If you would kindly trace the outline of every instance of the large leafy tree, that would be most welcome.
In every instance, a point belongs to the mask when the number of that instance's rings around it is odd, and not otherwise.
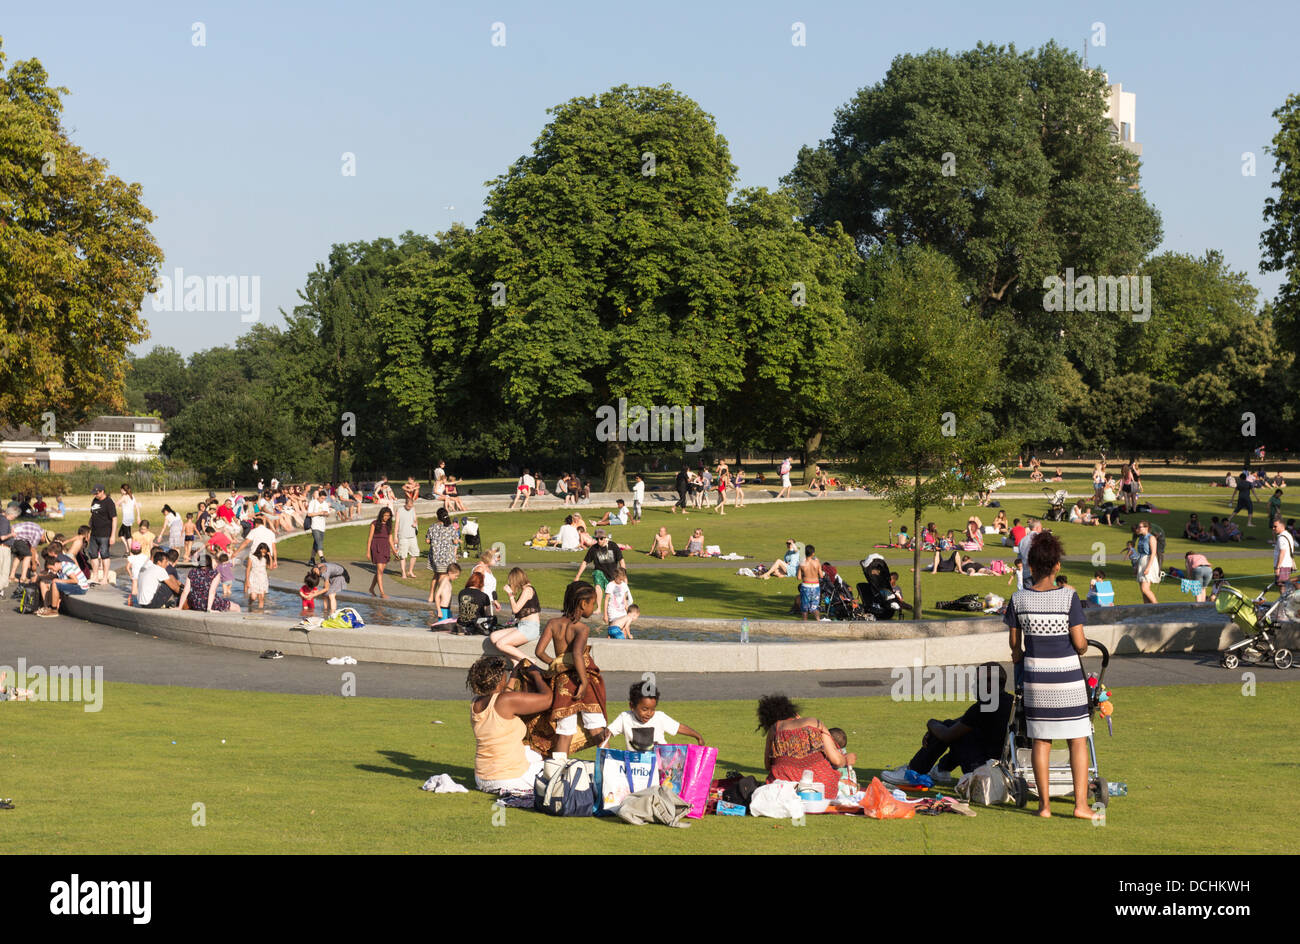
[[[331,478],[337,480],[344,448],[356,446],[375,463],[395,459],[393,429],[405,426],[402,414],[389,415],[389,407],[377,394],[373,382],[377,372],[386,369],[388,355],[382,334],[380,307],[388,290],[388,281],[406,259],[426,258],[436,251],[429,238],[407,231],[396,241],[387,238],[332,246],[326,263],[319,263],[309,275],[292,316],[286,315],[293,337],[301,337],[300,364],[315,375],[317,382],[310,409],[304,412],[303,421],[313,442],[330,444],[333,454]],[[344,422],[344,414],[350,414],[356,424]],[[316,343],[306,344],[312,332]]]
[[[843,286],[859,262],[851,240],[835,225],[821,236],[796,220],[792,194],[758,189],[741,191],[729,210],[740,239],[740,253],[734,271],[736,294],[734,313],[741,330],[745,361],[737,385],[719,404],[724,434],[732,436],[736,445],[769,444],[778,449],[800,442],[806,476],[829,429],[836,424],[835,397],[837,369],[847,355],[847,319]]]
[[[0,416],[11,422],[39,423],[42,412],[53,412],[61,426],[77,422],[99,404],[121,407],[127,347],[148,336],[139,308],[163,258],[147,227],[153,216],[142,202],[139,184],[129,185],[108,173],[107,164],[74,146],[61,122],[62,98],[69,90],[48,85],[46,71],[36,59],[17,62],[5,73],[5,58],[0,50]]]
[[[528,444],[536,447],[548,440],[548,417],[543,417],[526,432],[504,405],[504,382],[493,368],[488,338],[492,328],[492,308],[485,303],[482,286],[486,284],[481,240],[459,225],[438,238],[434,253],[415,255],[389,270],[385,293],[375,312],[374,331],[381,352],[370,382],[371,394],[386,403],[386,427],[394,438],[389,454],[438,458],[509,459],[513,448]]]
[[[840,397],[848,428],[859,434],[852,444],[869,487],[912,521],[912,535],[919,535],[925,510],[934,506],[950,507],[984,485],[985,468],[1003,453],[1004,445],[989,413],[998,380],[999,338],[967,305],[963,285],[950,261],[935,250],[914,246],[900,248],[889,242],[870,253],[858,283],[863,316],[856,324],[849,359],[843,372]],[[914,550],[913,610],[919,619],[923,608],[919,543]],[[887,411],[888,422],[879,421],[883,411]]]
[[[1265,199],[1264,216],[1267,227],[1261,237],[1262,258],[1260,272],[1280,272],[1285,275],[1274,308],[1279,337],[1289,351],[1300,349],[1300,94],[1290,94],[1283,105],[1273,113],[1280,126],[1268,151],[1275,159],[1275,179],[1271,187],[1278,193]]]
[[[1199,257],[1170,252],[1151,258],[1140,272],[1150,278],[1152,307],[1149,320],[1124,323],[1111,355],[1114,374],[1083,391],[1065,414],[1075,444],[1113,449],[1164,447],[1211,451],[1256,445],[1289,446],[1294,442],[1294,352],[1277,338],[1271,310],[1257,311],[1257,292],[1244,273],[1230,270],[1220,252],[1211,250]],[[1256,416],[1253,423],[1242,421],[1247,412]],[[1243,426],[1251,434],[1243,439]]]
[[[513,412],[528,422],[549,412],[590,418],[594,441],[598,409],[625,397],[630,404],[692,407],[709,403],[737,384],[745,363],[741,333],[733,308],[738,237],[729,220],[727,200],[736,173],[725,141],[700,106],[669,88],[619,87],[598,96],[575,99],[551,110],[552,117],[531,151],[493,182],[478,234],[491,283],[478,286],[483,305],[496,304],[488,346]],[[615,439],[605,443],[605,488],[623,490],[626,443]]]
[[[865,252],[887,240],[933,247],[951,258],[977,311],[993,323],[1005,346],[1004,370],[1017,381],[1004,387],[1000,409],[1009,430],[1024,440],[1062,434],[1059,412],[1076,373],[1106,374],[1106,354],[1122,322],[1119,314],[1044,313],[1042,279],[1069,269],[1097,275],[1130,273],[1160,240],[1158,214],[1131,188],[1137,180],[1137,158],[1111,142],[1101,73],[1083,70],[1077,56],[1051,43],[1035,53],[983,44],[957,56],[941,50],[896,58],[884,80],[864,90],[837,112],[831,135],[816,148],[802,148],[786,182],[798,196],[806,220],[820,228],[839,221]]]

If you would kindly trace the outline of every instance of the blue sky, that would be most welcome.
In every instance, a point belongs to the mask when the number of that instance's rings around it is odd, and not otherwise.
[[[7,5],[0,22],[7,61],[38,57],[56,85],[68,86],[64,117],[77,145],[109,161],[113,174],[142,185],[168,273],[260,276],[262,319],[274,324],[331,244],[415,231],[429,234],[479,218],[487,182],[529,149],[555,104],[617,85],[671,84],[710,111],[730,145],[742,186],[775,186],[802,144],[814,144],[829,132],[835,109],[884,76],[894,55],[934,48],[965,50],[980,40],[1032,48],[1053,40],[1079,51],[1098,21],[1105,24],[1106,46],[1089,48],[1089,60],[1137,95],[1137,132],[1144,149],[1143,188],[1164,217],[1164,249],[1198,253],[1214,247],[1270,297],[1280,280],[1257,274],[1263,201],[1270,191],[1273,164],[1263,151],[1277,129],[1270,113],[1297,89],[1294,46],[1300,14],[1293,4],[1100,3],[866,4],[860,2],[644,3],[155,3],[114,4]],[[164,343],[188,352],[233,341],[246,327],[238,313],[156,313],[144,304],[152,335],[138,350]],[[1256,177],[1242,176],[1242,154],[1256,153]],[[794,22],[806,24],[807,46],[790,43]],[[356,154],[356,176],[341,174],[343,152]],[[505,46],[491,44],[496,22],[505,23]],[[203,23],[206,46],[193,45],[193,23]]]

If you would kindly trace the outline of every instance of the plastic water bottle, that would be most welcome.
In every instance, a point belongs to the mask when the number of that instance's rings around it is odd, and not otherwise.
[[[744,644],[749,643],[748,617],[746,617],[742,619],[740,635],[740,642]]]
[[[1126,782],[1118,782],[1110,781],[1108,784],[1108,794],[1111,796],[1127,796],[1128,791]]]

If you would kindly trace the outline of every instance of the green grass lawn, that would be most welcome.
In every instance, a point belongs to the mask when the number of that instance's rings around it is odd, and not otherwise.
[[[8,853],[106,853],[545,852],[582,847],[619,853],[819,852],[986,853],[1282,853],[1294,851],[1300,836],[1286,787],[1297,777],[1297,760],[1277,749],[1277,724],[1300,711],[1300,685],[1262,681],[1254,697],[1244,697],[1238,684],[1116,689],[1116,736],[1097,739],[1102,776],[1128,784],[1129,796],[1114,798],[1103,828],[1060,816],[1048,823],[1013,807],[979,808],[976,819],[948,815],[885,823],[838,816],[808,817],[806,826],[755,818],[707,817],[685,830],[631,827],[616,821],[558,820],[531,811],[508,810],[503,825],[493,826],[491,800],[483,794],[433,795],[417,789],[435,771],[472,783],[473,745],[466,703],[263,694],[108,683],[101,712],[87,714],[78,703],[0,703],[5,732],[0,797],[12,797],[17,809],[0,813]],[[909,760],[928,717],[951,717],[965,706],[893,702],[887,697],[822,699],[803,703],[804,713],[846,729],[862,775]],[[696,728],[719,750],[719,769],[761,774],[762,738],[754,730],[753,701],[664,703],[665,710]],[[194,826],[195,804],[202,803],[206,826]],[[1052,805],[1066,815],[1071,803],[1063,798]]]
[[[890,507],[879,501],[828,501],[753,504],[721,515],[706,512],[672,515],[667,508],[647,508],[641,524],[611,529],[616,539],[635,548],[627,554],[630,586],[647,619],[659,616],[786,619],[797,590],[793,579],[760,581],[735,575],[738,567],[772,562],[782,554],[787,536],[814,545],[821,559],[846,564],[842,574],[853,586],[863,578],[857,563],[901,523]],[[566,585],[576,572],[582,555],[524,548],[540,524],[548,524],[555,534],[567,510],[548,502],[539,510],[477,514],[485,548],[502,541],[506,549],[506,565],[497,576],[502,581],[509,566],[525,567],[545,606],[558,608]],[[1230,576],[1266,574],[1272,569],[1265,515],[1257,515],[1254,529],[1242,527],[1247,539],[1240,545],[1194,545],[1181,537],[1189,513],[1196,510],[1207,524],[1211,515],[1224,513],[1222,489],[1216,494],[1159,500],[1156,506],[1170,509],[1171,514],[1144,516],[1167,532],[1166,566],[1182,566],[1184,552],[1195,546]],[[1066,553],[1083,559],[1064,562],[1062,570],[1083,597],[1093,570],[1094,542],[1103,545],[1118,604],[1139,603],[1141,595],[1122,554],[1133,518],[1125,526],[1095,527],[1058,523],[1050,525],[1064,542]],[[972,592],[1010,594],[1007,577],[970,577],[954,574],[924,574],[923,579],[924,616],[932,619],[954,615],[934,608],[934,604]],[[728,563],[678,557],[662,563],[644,554],[659,526],[666,525],[680,549],[695,527],[703,527],[705,542],[751,557],[747,560]],[[325,546],[331,560],[364,561],[366,526],[330,530]],[[951,512],[936,509],[925,520],[935,520],[941,531],[962,529],[969,514],[979,514],[987,524],[996,512],[973,505]],[[910,552],[882,551],[899,575],[905,598],[912,597]],[[1043,514],[1047,506],[1044,500],[1010,500],[1004,503],[1009,519]],[[281,557],[302,560],[311,553],[311,538],[297,535],[280,543]],[[1174,580],[1155,588],[1161,602],[1189,601]],[[996,556],[1010,562],[1015,556],[1012,548],[990,545],[974,558],[986,564]],[[429,573],[421,560],[418,579],[407,583],[428,592]],[[352,589],[365,591],[370,578],[355,568]],[[1270,577],[1239,581],[1241,587],[1262,589]],[[592,521],[598,510],[580,506],[585,517]],[[298,572],[293,567],[277,572],[292,579]],[[384,579],[390,580],[398,565],[393,563]],[[1220,551],[1249,556],[1216,557]],[[421,537],[430,520],[421,520]]]

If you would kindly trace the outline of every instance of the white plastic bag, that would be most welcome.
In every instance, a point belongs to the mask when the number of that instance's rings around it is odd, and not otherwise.
[[[958,795],[972,803],[988,806],[1007,802],[1010,798],[1006,771],[998,761],[990,760],[973,771],[963,776],[955,788]]]
[[[801,818],[804,814],[804,808],[796,793],[796,783],[788,781],[776,781],[757,788],[751,798],[749,809],[751,815],[775,818]]]

